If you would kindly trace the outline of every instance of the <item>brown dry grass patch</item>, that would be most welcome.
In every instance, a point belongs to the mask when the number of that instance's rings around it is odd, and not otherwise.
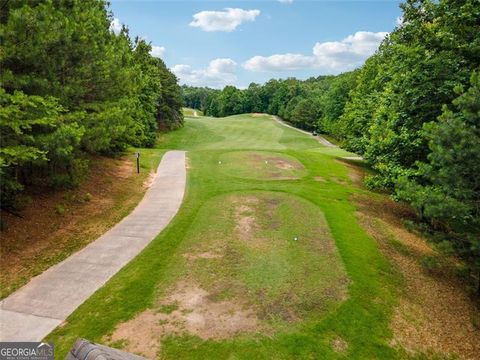
[[[359,166],[347,160],[337,159],[336,161],[347,167],[348,171],[348,176],[349,178],[353,184],[362,187],[363,185],[363,181],[365,177],[365,171]]]
[[[183,257],[189,260],[206,259],[214,259],[221,258],[223,255],[219,253],[212,251],[204,251],[206,252],[198,253],[189,253],[183,254]]]
[[[209,293],[190,280],[185,280],[177,283],[167,296],[159,301],[160,309],[165,306],[173,310],[165,312],[149,309],[139,314],[134,318],[117,326],[112,335],[106,338],[106,342],[117,342],[126,343],[124,350],[146,356],[150,358],[156,358],[161,345],[161,337],[168,335],[194,334],[202,339],[223,339],[232,337],[241,333],[256,332],[259,328],[258,320],[254,311],[239,301],[214,301]]]
[[[295,180],[303,177],[308,173],[303,164],[294,157],[289,155],[280,153],[263,151],[234,151],[223,154],[220,158],[222,172],[234,177],[247,179],[266,180]]]
[[[420,264],[421,257],[435,255],[435,250],[420,236],[406,230],[402,223],[402,219],[415,217],[412,210],[408,207],[385,198],[375,200],[365,197],[357,197],[356,202],[359,210],[357,215],[361,224],[378,243],[382,251],[392,262],[401,274],[405,285],[404,291],[400,295],[399,303],[394,312],[391,325],[393,332],[392,345],[402,347],[411,353],[440,354],[450,354],[466,359],[478,359],[480,352],[480,330],[472,324],[472,318],[478,315],[478,308],[466,292],[464,286],[454,274],[450,274],[445,270],[440,274],[434,274],[424,269]]]
[[[7,229],[0,233],[1,256],[2,260],[0,265],[2,290],[2,297],[6,296],[14,290],[27,282],[32,277],[40,273],[97,238],[130,212],[141,198],[147,187],[151,185],[152,177],[145,172],[137,175],[132,161],[126,158],[117,159],[98,157],[91,159],[91,166],[86,179],[79,187],[73,190],[54,191],[46,189],[27,189],[26,193],[32,200],[31,204],[24,209],[19,217],[3,211],[1,213],[2,220],[7,223]],[[56,209],[60,206],[66,211],[61,216]]]
[[[253,167],[257,167],[259,171],[264,169],[264,164],[269,166],[269,171],[268,177],[279,180],[292,180],[299,179],[299,176],[294,176],[286,175],[285,172],[293,171],[298,170],[304,170],[304,166],[300,163],[296,161],[290,161],[284,157],[278,156],[264,156],[259,153],[253,153],[248,156],[248,160],[252,163]]]
[[[253,194],[230,194],[213,199],[211,203],[200,211],[197,221],[202,225],[206,219],[216,219],[216,223],[197,228],[194,222],[192,229],[192,237],[180,252],[181,266],[177,267],[170,287],[158,290],[156,301],[150,308],[136,315],[133,319],[117,325],[112,334],[103,340],[113,345],[119,344],[126,350],[152,358],[158,357],[166,337],[188,335],[206,339],[226,339],[241,335],[251,336],[260,333],[267,336],[301,325],[302,321],[324,313],[346,299],[349,281],[325,220],[319,210],[312,212],[311,204],[290,195],[265,192],[260,192]],[[299,236],[298,242],[294,242],[292,235],[283,233],[287,228],[295,228],[294,234]],[[340,350],[346,345],[339,343]]]
[[[239,237],[243,240],[250,240],[255,232],[258,228],[258,224],[256,223],[255,210],[255,205],[258,204],[258,199],[254,197],[245,197],[241,203],[237,203],[235,210],[235,215],[236,221],[235,230]]]

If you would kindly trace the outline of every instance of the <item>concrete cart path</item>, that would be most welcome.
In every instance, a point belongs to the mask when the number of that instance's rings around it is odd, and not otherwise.
[[[303,133],[312,136],[312,133],[298,128],[292,126],[288,124],[279,117],[277,116],[272,116],[274,120],[281,124],[285,126]],[[318,134],[315,138],[323,145],[327,147],[338,147],[338,146],[333,144],[323,137],[319,135]]]
[[[169,151],[163,156],[152,185],[134,211],[102,236],[62,262],[52,267],[0,302],[0,341],[40,341],[67,318],[71,313],[101,287],[116,273],[139,253],[168,225],[179,209],[183,199],[186,181],[185,151]]]
[[[311,133],[301,129],[299,129],[288,124],[279,117],[277,116],[272,116],[274,120],[281,124],[285,126],[303,133],[308,135],[312,135]],[[338,146],[334,144],[333,144],[323,137],[317,134],[316,138],[321,144],[327,147],[339,148],[338,147]],[[364,161],[363,157],[359,156],[347,156],[345,157],[341,157],[341,159],[359,161]]]

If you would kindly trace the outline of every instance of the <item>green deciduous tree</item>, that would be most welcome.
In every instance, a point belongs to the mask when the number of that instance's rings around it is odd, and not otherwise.
[[[480,282],[480,136],[480,73],[476,72],[471,77],[471,85],[469,89],[453,101],[454,110],[444,106],[443,111],[437,122],[426,123],[423,127],[422,133],[428,141],[429,151],[427,162],[418,162],[418,171],[413,178],[404,177],[399,179],[397,183],[397,193],[399,197],[411,203],[421,217],[429,221],[435,228],[446,231],[449,235],[448,240],[462,257],[465,258]],[[457,92],[462,92],[461,87],[457,87]],[[478,289],[480,296],[480,283]]]

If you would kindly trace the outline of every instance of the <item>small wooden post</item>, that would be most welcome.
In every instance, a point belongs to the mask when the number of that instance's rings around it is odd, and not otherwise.
[[[136,159],[137,169],[137,173],[141,172],[140,171],[139,162],[140,157],[140,153],[138,152],[135,153]]]

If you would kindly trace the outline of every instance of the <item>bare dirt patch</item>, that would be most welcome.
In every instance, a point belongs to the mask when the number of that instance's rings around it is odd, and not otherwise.
[[[0,233],[0,246],[1,250],[0,275],[3,298],[33,277],[93,240],[110,228],[132,209],[142,196],[145,189],[142,185],[145,179],[144,173],[137,176],[133,162],[126,158],[116,159],[97,157],[91,159],[91,166],[86,179],[79,187],[73,190],[54,191],[43,188],[27,189],[26,193],[32,202],[20,213],[21,217],[2,211],[0,215],[8,228]]]
[[[335,352],[342,353],[344,353],[348,348],[348,344],[345,340],[340,337],[336,337],[332,342],[331,344],[332,348]]]
[[[280,169],[287,170],[295,169],[299,170],[304,169],[303,165],[301,163],[294,161],[290,161],[282,157],[278,156],[270,156],[266,158],[267,162],[274,164],[272,165]]]
[[[363,181],[366,175],[365,171],[362,167],[355,163],[351,161],[350,162],[348,158],[345,158],[341,159],[337,159],[336,161],[347,167],[348,171],[348,176],[352,183],[357,186],[362,187],[363,185]]]
[[[151,309],[146,310],[127,322],[118,325],[110,337],[104,340],[112,343],[125,345],[125,350],[156,358],[166,336],[192,335],[204,339],[222,339],[258,333],[269,336],[279,332],[301,326],[304,320],[323,315],[347,298],[348,278],[322,212],[316,206],[305,200],[288,194],[258,191],[251,194],[229,194],[213,198],[201,208],[191,229],[191,237],[184,239],[186,246],[182,250],[183,258],[176,272],[178,277],[172,287],[159,290],[157,299]],[[217,220],[213,225],[211,219]]]
[[[413,353],[434,353],[453,354],[464,359],[477,359],[480,352],[480,330],[474,327],[471,319],[478,313],[478,309],[466,292],[464,287],[454,275],[443,272],[437,275],[425,270],[420,264],[421,257],[434,255],[435,252],[423,238],[406,230],[400,220],[414,216],[412,212],[407,206],[385,199],[377,202],[363,197],[356,200],[359,208],[358,217],[361,224],[372,237],[377,240],[382,250],[393,263],[403,276],[405,287],[394,313],[391,326],[394,334],[392,344],[400,346]]]
[[[275,166],[278,168],[285,170],[295,169],[296,168],[293,164],[283,160],[277,160],[275,161],[274,162]]]
[[[126,343],[125,350],[143,355],[151,358],[155,358],[161,346],[161,338],[166,335],[180,335],[185,333],[198,336],[203,339],[222,339],[231,337],[240,333],[255,332],[260,328],[254,311],[239,302],[227,301],[212,301],[209,293],[191,281],[180,281],[167,296],[160,301],[160,305],[175,305],[175,310],[165,313],[149,309],[141,313],[131,320],[119,325],[106,341],[113,342],[119,341]]]
[[[365,172],[358,166],[353,165],[347,162],[344,162],[346,165],[349,171],[348,170],[348,175],[351,180],[355,185],[362,186],[365,176]]]
[[[315,178],[314,176],[314,180],[318,182],[324,183],[326,182],[325,178],[320,176],[316,176]]]
[[[300,177],[293,175],[295,170],[299,171],[305,169],[301,163],[294,161],[290,161],[284,157],[276,156],[264,156],[258,153],[250,155],[250,161],[257,164],[253,164],[256,166],[260,165],[266,169],[268,173],[268,177],[279,180],[292,180],[297,179]]]
[[[242,240],[251,240],[254,233],[258,227],[256,223],[255,212],[255,205],[258,204],[258,199],[253,197],[246,197],[240,202],[236,202],[235,213],[236,222],[235,229],[236,232]]]
[[[233,176],[250,179],[271,180],[293,180],[298,179],[305,175],[306,171],[305,167],[297,160],[291,156],[278,153],[246,151],[225,153],[222,157],[223,165],[222,170]]]

